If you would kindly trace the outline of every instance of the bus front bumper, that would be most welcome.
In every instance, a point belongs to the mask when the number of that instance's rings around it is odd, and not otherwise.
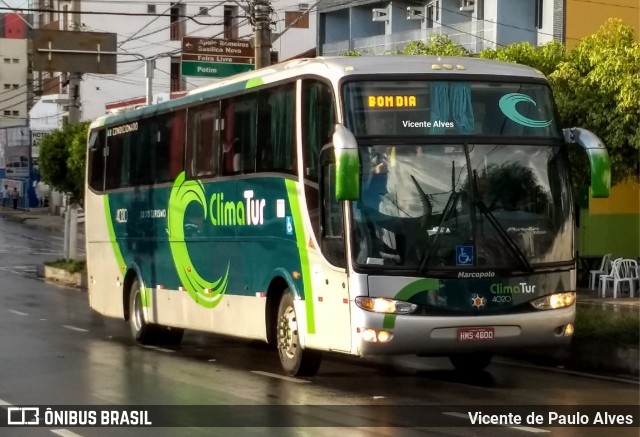
[[[551,347],[567,346],[571,341],[575,316],[575,304],[567,308],[527,313],[474,316],[439,317],[415,315],[400,315],[392,316],[364,311],[358,308],[354,314],[353,353],[359,356],[397,354],[444,355],[455,353],[478,351],[514,350],[540,346]]]

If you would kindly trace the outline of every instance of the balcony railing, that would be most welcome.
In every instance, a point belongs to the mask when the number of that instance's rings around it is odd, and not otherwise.
[[[354,50],[364,54],[378,55],[387,54],[394,54],[402,51],[407,44],[414,41],[420,41],[427,42],[432,35],[441,34],[447,35],[454,42],[473,52],[478,52],[486,48],[495,48],[495,26],[488,26],[481,21],[447,25],[442,25],[432,28],[401,32],[384,35],[379,35],[327,43],[322,45],[322,55],[327,56],[340,55],[350,50]]]

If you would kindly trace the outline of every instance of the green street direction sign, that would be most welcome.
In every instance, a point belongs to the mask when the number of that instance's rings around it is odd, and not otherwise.
[[[213,63],[209,62],[189,61],[181,61],[181,75],[184,76],[211,77],[225,77],[240,73],[254,70],[254,64]]]
[[[255,52],[249,41],[193,37],[183,37],[182,44],[181,67],[181,76],[210,77],[219,78],[253,70]]]

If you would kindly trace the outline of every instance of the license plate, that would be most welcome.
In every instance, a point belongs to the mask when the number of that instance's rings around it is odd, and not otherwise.
[[[472,327],[470,328],[458,328],[457,335],[458,333],[458,341],[464,342],[487,341],[493,340],[494,336],[494,327]]]

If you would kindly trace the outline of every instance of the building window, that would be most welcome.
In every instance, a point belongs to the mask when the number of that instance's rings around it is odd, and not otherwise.
[[[19,116],[19,114],[20,114],[18,110],[13,110],[12,113],[13,116]]]
[[[9,116],[11,115],[11,111],[9,110],[4,110],[4,114],[5,116]]]
[[[147,7],[147,13],[151,14],[155,14],[156,12],[156,5],[152,4],[148,4]]]
[[[208,7],[202,7],[202,5],[199,9],[198,16],[209,16],[209,12],[210,8]]]
[[[181,40],[184,35],[185,37],[186,31],[185,6],[184,4],[172,3],[170,10],[170,40]]]
[[[4,89],[7,90],[11,89],[11,88],[10,84],[4,84]]]
[[[10,58],[4,58],[4,63],[8,64],[12,61],[11,60]]]
[[[426,22],[427,28],[434,28],[434,24],[435,8],[433,4],[431,4],[427,6],[427,18],[426,16],[427,24]]]
[[[238,36],[237,21],[236,19],[237,11],[236,7],[232,6],[224,6],[224,16],[223,20],[224,32],[224,39],[237,39]]]
[[[13,57],[12,62],[15,64],[19,63],[19,59],[18,58],[14,58]]]
[[[177,92],[186,90],[186,81],[181,75],[181,62],[179,58],[171,58],[170,85],[170,92]]]
[[[14,90],[19,89],[19,85],[17,84],[12,84],[12,87]]]
[[[536,0],[535,5],[535,25],[537,29],[542,29],[543,25],[543,1],[545,0]]]

